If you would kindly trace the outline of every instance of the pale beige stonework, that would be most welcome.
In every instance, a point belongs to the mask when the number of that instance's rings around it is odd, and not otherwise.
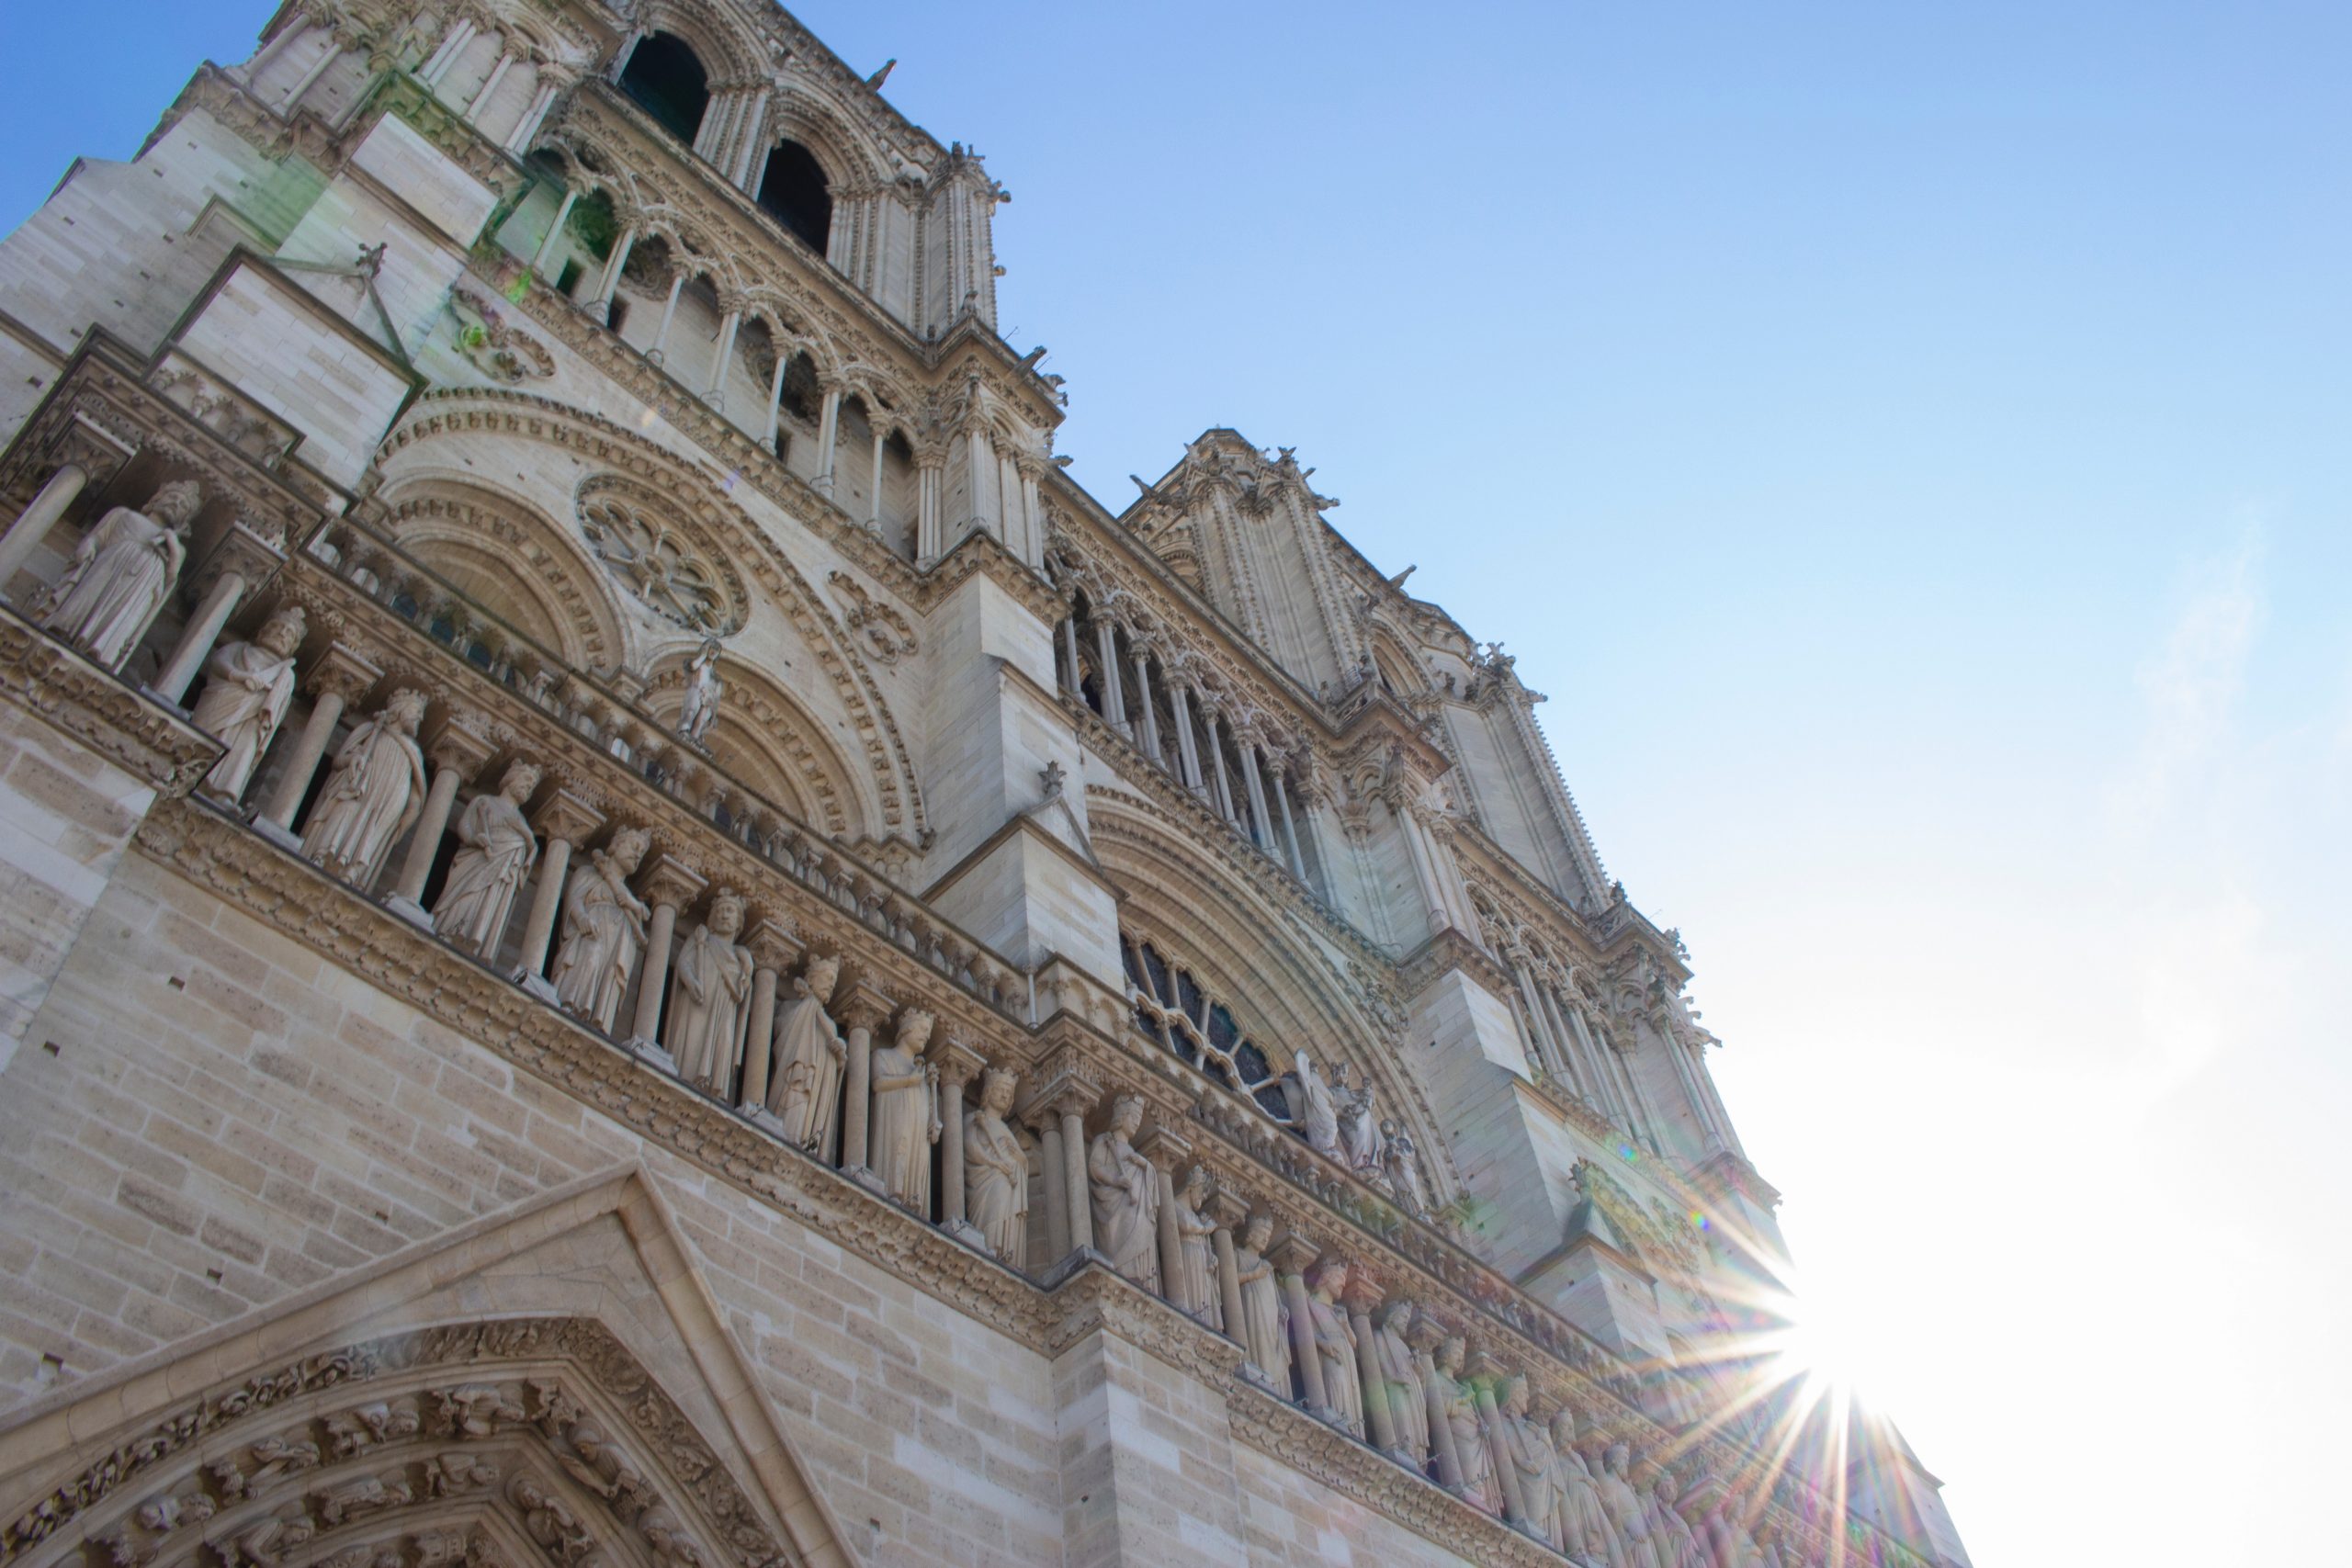
[[[968,146],[940,143],[763,0],[329,1],[281,10],[249,62],[199,70],[131,161],[78,163],[0,262],[0,1562],[360,1568],[841,1564],[1625,1562],[1616,1524],[1569,1541],[1542,1443],[1575,1432],[1724,1567],[1824,1568],[1840,1540],[1889,1568],[1966,1568],[1934,1480],[1883,1423],[1858,1481],[1780,1463],[1779,1409],[1711,1371],[1729,1313],[1784,1260],[1774,1206],[1714,1089],[1685,952],[1605,871],[1512,664],[1333,533],[1296,457],[1213,429],[1115,515],[1053,460],[1061,385],[998,336],[992,227],[1004,193]],[[165,590],[89,649],[40,623],[56,583],[160,492],[187,534]],[[232,674],[268,626],[299,641],[291,690],[226,738]]]

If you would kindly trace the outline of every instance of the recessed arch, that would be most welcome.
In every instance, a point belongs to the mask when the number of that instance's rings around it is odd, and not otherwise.
[[[658,123],[689,145],[695,141],[709,99],[709,71],[691,43],[675,34],[663,29],[640,39],[630,52],[618,82],[621,91]]]
[[[394,540],[464,594],[572,667],[605,674],[632,662],[633,642],[605,575],[579,547],[576,536],[529,503],[472,479],[412,471],[387,487],[384,498]]]
[[[715,670],[725,689],[717,716],[703,746],[718,767],[807,824],[836,838],[854,837],[864,829],[868,813],[847,762],[818,721],[798,700],[748,664],[722,657]],[[671,728],[684,705],[684,682],[693,649],[682,649],[655,673],[643,702],[649,712]]]
[[[1159,938],[1163,953],[1178,961],[1233,1012],[1238,1032],[1282,1067],[1295,1050],[1306,1049],[1320,1066],[1341,1060],[1374,1086],[1379,1112],[1411,1134],[1431,1203],[1444,1205],[1457,1190],[1445,1143],[1418,1083],[1394,1055],[1402,1020],[1384,1018],[1363,1003],[1368,976],[1345,971],[1315,938],[1297,930],[1286,911],[1214,863],[1179,825],[1162,818],[1148,803],[1120,792],[1090,787],[1087,794],[1089,836],[1104,872],[1122,892],[1122,929]]]
[[[820,255],[828,254],[832,214],[831,180],[820,160],[802,143],[786,138],[768,152],[758,189],[757,205]]]

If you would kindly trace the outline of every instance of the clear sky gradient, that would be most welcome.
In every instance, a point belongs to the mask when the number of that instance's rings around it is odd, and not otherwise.
[[[1069,378],[1071,471],[1115,510],[1212,423],[1299,450],[1354,543],[1518,660],[1608,864],[1645,913],[1687,933],[1722,1086],[1824,1309],[1946,1492],[1979,1563],[2332,1562],[2351,1375],[2345,1144],[2352,869],[2352,10],[2341,6],[1089,6],[808,3],[797,14],[862,71],[899,58],[889,97],[940,138],[977,144],[1017,198],[998,216],[1006,335]],[[18,220],[77,155],[128,156],[198,57],[241,58],[268,9],[255,0],[86,1],[0,10],[0,223]]]

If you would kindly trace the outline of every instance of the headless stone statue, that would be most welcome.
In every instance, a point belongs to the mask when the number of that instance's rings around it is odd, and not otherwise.
[[[201,503],[201,491],[193,481],[183,480],[163,486],[150,500],[144,512],[123,506],[112,507],[81,540],[68,571],[57,585],[42,624],[107,669],[118,671],[175,588],[186,557],[186,530]]]

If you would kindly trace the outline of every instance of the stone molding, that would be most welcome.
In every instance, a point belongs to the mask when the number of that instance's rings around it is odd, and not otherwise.
[[[187,722],[178,712],[139,692],[31,625],[11,606],[0,604],[0,700],[10,700],[163,794],[180,795],[192,788],[220,755],[220,745]]]

